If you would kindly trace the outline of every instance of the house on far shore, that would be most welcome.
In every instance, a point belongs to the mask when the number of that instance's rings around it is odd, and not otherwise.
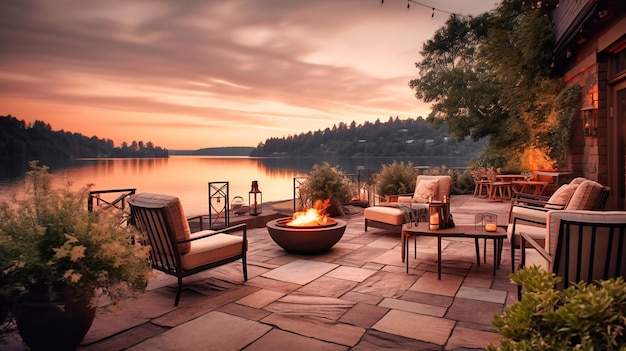
[[[569,164],[573,172],[611,187],[612,191],[607,203],[607,209],[626,209],[625,181],[626,159],[626,0],[551,0],[550,5],[555,7],[552,13],[556,45],[554,55],[554,67],[567,85],[579,84],[582,88],[582,104],[580,112],[574,122],[570,151]]]

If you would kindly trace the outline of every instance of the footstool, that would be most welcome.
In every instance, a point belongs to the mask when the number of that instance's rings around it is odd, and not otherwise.
[[[401,236],[402,232],[402,226],[405,222],[405,211],[399,208],[379,206],[373,206],[371,207],[365,208],[364,212],[365,224],[365,231],[367,231],[368,226],[388,230]],[[404,246],[402,249],[402,262],[404,262]],[[404,244],[403,239],[402,242]]]

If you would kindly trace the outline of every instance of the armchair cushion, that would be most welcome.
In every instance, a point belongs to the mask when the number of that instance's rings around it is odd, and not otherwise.
[[[233,257],[241,254],[243,242],[242,237],[234,235],[220,233],[193,241],[189,252],[181,256],[181,265],[184,270],[190,270],[200,266],[204,265],[208,262],[215,262]],[[191,239],[210,234],[215,231],[207,230],[196,232],[191,234]]]
[[[417,182],[416,187],[413,198],[413,202],[427,202],[431,199],[437,199],[438,197],[439,179],[424,179]]]
[[[580,183],[571,183],[569,184],[565,184],[559,187],[553,194],[549,199],[547,204],[543,207],[550,209],[561,209],[569,203],[574,193],[579,186]],[[559,205],[553,205],[557,203]]]
[[[142,193],[131,196],[136,206],[152,208],[166,207],[164,209],[165,220],[167,224],[176,234],[177,241],[183,241],[191,238],[191,231],[183,210],[180,200],[176,197],[162,194]],[[190,241],[178,244],[179,251],[181,255],[184,255],[190,251],[191,245]]]
[[[602,185],[594,181],[590,180],[585,180],[584,182],[580,183],[571,198],[565,210],[589,210],[593,209],[597,202],[600,196],[602,189]]]

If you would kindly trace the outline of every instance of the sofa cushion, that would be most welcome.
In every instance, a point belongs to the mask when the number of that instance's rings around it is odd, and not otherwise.
[[[130,196],[132,199],[135,205],[140,207],[155,208],[163,208],[165,220],[167,224],[176,234],[177,241],[190,239],[191,235],[191,231],[183,210],[180,200],[176,197],[168,195],[147,193],[141,193]],[[191,244],[189,242],[179,244],[178,247],[181,255],[183,255],[190,251]]]

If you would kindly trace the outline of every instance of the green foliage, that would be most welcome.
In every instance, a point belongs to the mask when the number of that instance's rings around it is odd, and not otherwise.
[[[559,93],[555,102],[555,120],[548,131],[545,135],[544,143],[550,149],[550,156],[556,163],[556,168],[562,168],[567,167],[567,160],[572,131],[572,122],[576,114],[581,101],[582,93],[582,88],[576,84],[566,88]]]
[[[405,194],[412,193],[415,189],[416,178],[419,172],[412,164],[411,162],[407,163],[394,161],[392,164],[387,164],[383,165],[381,170],[375,175],[376,192],[379,196]]]
[[[325,162],[321,165],[316,164],[300,187],[300,192],[306,196],[313,203],[317,200],[330,200],[330,203],[340,209],[342,205],[349,202],[354,195],[352,187],[348,179],[338,167],[331,166]]]
[[[547,6],[548,2],[539,3],[520,0],[508,0],[500,3],[494,11],[482,14],[470,20],[452,17],[436,33],[433,38],[424,44],[421,52],[422,60],[417,63],[420,78],[409,81],[409,86],[414,89],[416,97],[432,104],[432,111],[427,120],[435,127],[448,123],[450,135],[460,140],[468,136],[475,140],[489,136],[489,146],[496,149],[508,150],[519,159],[528,149],[553,151],[553,155],[561,163],[569,143],[560,143],[568,138],[564,132],[569,126],[566,118],[553,118],[552,115],[563,109],[570,111],[578,108],[578,103],[572,99],[556,99],[563,86],[559,78],[554,77],[551,69],[553,46],[553,34]],[[510,164],[506,167],[517,168]]]
[[[626,350],[626,340],[624,333],[626,326],[626,283],[621,277],[591,284],[582,282],[573,285],[562,291],[555,290],[554,285],[560,280],[554,274],[547,272],[541,268],[534,266],[520,270],[510,276],[515,283],[522,285],[523,293],[521,300],[507,309],[502,315],[495,316],[492,323],[504,338],[498,346],[490,345],[487,349],[492,351],[502,350]]]
[[[115,302],[120,298],[132,296],[144,290],[151,269],[148,260],[148,248],[138,244],[141,240],[140,233],[132,226],[120,225],[119,213],[108,211],[88,212],[87,202],[90,186],[86,186],[77,191],[70,190],[70,183],[61,189],[53,189],[47,166],[40,167],[35,160],[28,175],[32,185],[22,200],[15,198],[0,205],[0,300],[6,302],[13,308],[18,308],[24,296],[30,292],[51,293],[52,298],[58,289],[71,292],[73,296],[90,295],[95,290]]]

